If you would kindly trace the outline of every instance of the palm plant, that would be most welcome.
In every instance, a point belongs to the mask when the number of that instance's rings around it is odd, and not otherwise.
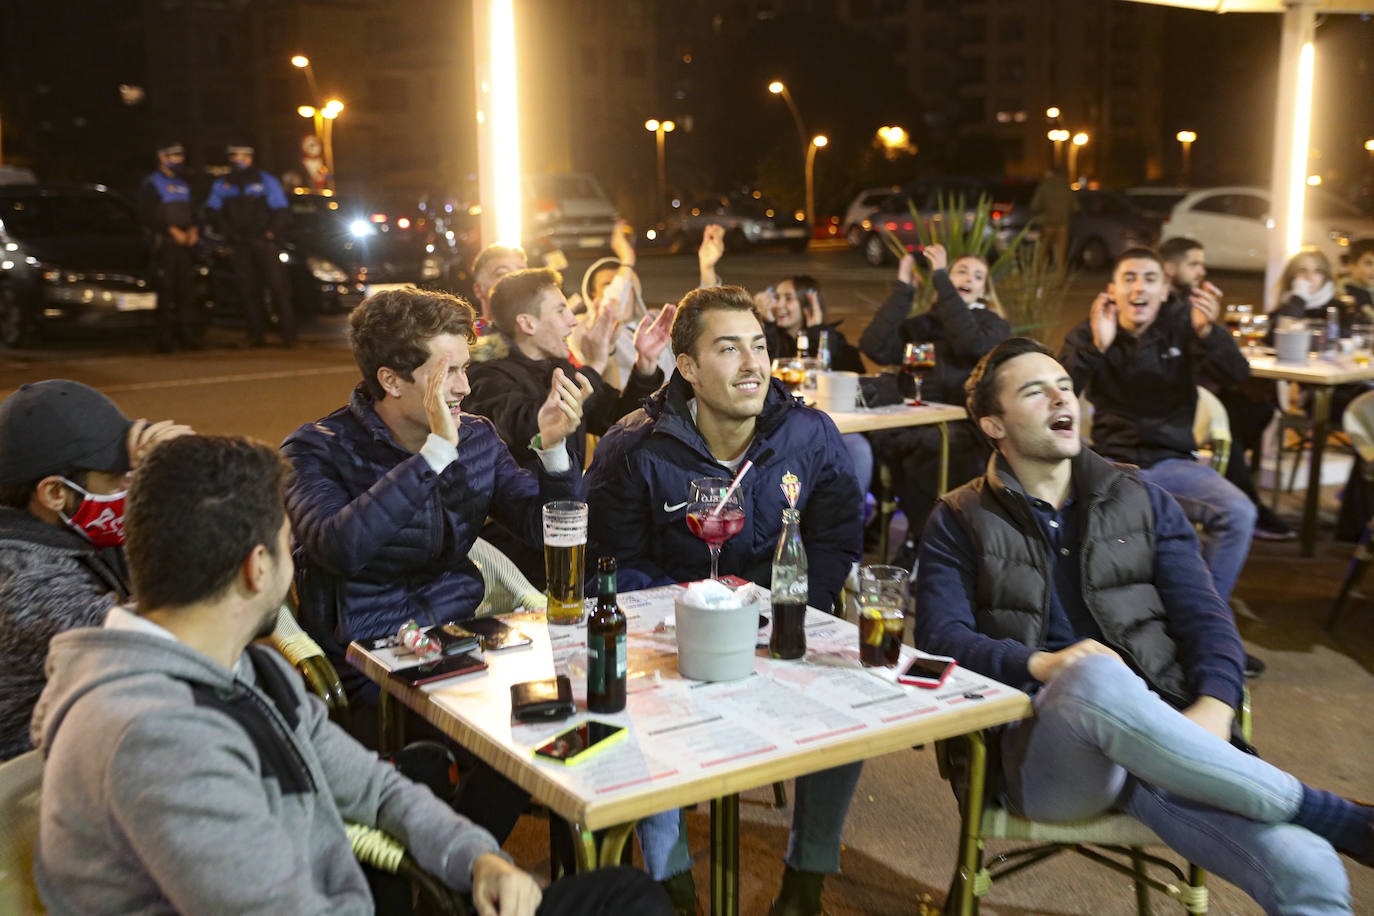
[[[1017,247],[1005,274],[997,283],[998,299],[1014,336],[1031,337],[1048,346],[1054,347],[1059,341],[1051,338],[1051,333],[1058,323],[1067,291],[1076,275],[1054,264],[1049,252],[1043,251],[1038,241],[1034,244]]]

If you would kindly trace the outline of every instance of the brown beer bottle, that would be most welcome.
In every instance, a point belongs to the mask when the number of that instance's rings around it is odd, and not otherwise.
[[[589,712],[612,713],[623,711],[626,704],[626,684],[628,664],[627,649],[627,619],[617,604],[616,593],[617,560],[613,557],[601,557],[598,563],[599,596],[596,610],[588,619],[587,648],[587,702]]]

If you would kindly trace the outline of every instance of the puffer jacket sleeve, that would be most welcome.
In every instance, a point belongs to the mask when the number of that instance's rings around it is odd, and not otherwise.
[[[1010,328],[1006,321],[990,312],[986,312],[986,317],[993,320],[981,321],[962,299],[945,270],[941,269],[933,273],[932,280],[937,292],[937,298],[932,308],[932,314],[943,328],[945,341],[951,352],[959,359],[976,362],[1010,334]]]
[[[809,589],[809,602],[814,608],[829,609],[840,591],[853,563],[860,561],[862,548],[861,497],[851,458],[833,421],[824,414],[817,412],[819,422],[820,456],[812,471],[819,474],[802,513],[802,537],[807,553]]]
[[[598,444],[587,478],[589,513],[589,548],[597,554],[616,557],[621,575],[620,587],[627,590],[669,580],[667,574],[650,553],[653,536],[652,508],[654,495],[648,476],[638,467],[637,460],[646,454],[646,450],[634,448],[643,432],[628,425],[618,425],[610,430]]]
[[[404,529],[414,526],[421,509],[431,498],[439,478],[422,455],[414,454],[395,465],[356,498],[351,497],[341,478],[347,467],[362,460],[347,451],[339,438],[314,427],[304,427],[285,441],[281,451],[294,468],[285,496],[294,536],[312,560],[331,573],[353,579],[390,542]]]

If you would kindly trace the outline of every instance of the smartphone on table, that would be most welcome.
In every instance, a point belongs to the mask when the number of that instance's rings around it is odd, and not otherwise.
[[[453,628],[479,638],[484,651],[496,651],[532,645],[532,638],[496,617],[478,617],[455,624],[446,625],[443,629],[447,630]]]
[[[956,664],[955,658],[935,656],[924,657],[917,656],[897,677],[898,683],[931,689],[937,688],[942,685]]]
[[[569,765],[580,763],[599,752],[623,739],[628,732],[625,728],[616,724],[588,719],[561,732],[544,744],[535,748],[532,752],[536,758]]]
[[[404,668],[392,671],[391,676],[413,686],[418,686],[450,678],[485,669],[487,665],[480,652],[446,655],[433,662]]]

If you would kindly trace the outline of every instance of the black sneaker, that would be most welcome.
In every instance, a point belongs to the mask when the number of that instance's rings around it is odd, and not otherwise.
[[[1294,540],[1297,535],[1292,529],[1267,506],[1259,505],[1257,519],[1253,535],[1255,539],[1278,541]]]
[[[1244,665],[1244,674],[1246,678],[1250,679],[1259,677],[1267,668],[1266,663],[1256,657],[1246,653]]]

